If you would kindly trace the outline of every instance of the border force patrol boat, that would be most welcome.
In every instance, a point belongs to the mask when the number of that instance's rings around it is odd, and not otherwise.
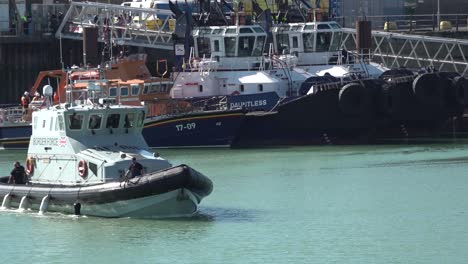
[[[172,166],[169,162],[150,151],[141,133],[146,110],[144,106],[131,106],[113,105],[111,100],[88,98],[88,90],[79,90],[80,97],[75,100],[72,90],[67,91],[67,103],[53,106],[48,102],[48,107],[34,112],[32,119],[32,134],[27,154],[26,171],[29,179],[27,184],[8,184],[8,177],[0,177],[0,194],[3,199],[1,208],[38,209],[41,214],[47,210],[52,211],[107,217],[134,217],[143,218],[184,216],[193,214],[203,198],[212,192],[212,183],[210,179],[186,165]],[[135,177],[128,177],[127,169],[134,158],[143,166],[143,174]],[[44,86],[44,94],[50,103],[53,91],[51,86]]]

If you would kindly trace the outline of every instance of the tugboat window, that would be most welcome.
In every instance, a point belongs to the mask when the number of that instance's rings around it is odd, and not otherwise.
[[[254,36],[251,36],[247,37],[239,37],[239,45],[238,56],[241,57],[248,57],[252,56],[253,46],[253,45],[255,41],[255,37]]]
[[[119,126],[120,114],[111,114],[107,116],[106,128],[118,128]]]
[[[236,38],[234,37],[226,37],[225,39],[224,37],[224,41],[226,53],[227,58],[228,57],[235,57],[236,55]]]
[[[292,46],[294,48],[298,48],[298,38],[299,37],[295,36],[293,37],[292,38],[292,43],[293,41]]]
[[[242,83],[240,86],[240,91],[243,92],[244,92],[244,86]]]
[[[303,36],[303,40],[304,52],[313,52],[314,50],[314,45],[315,41],[314,37],[315,35],[311,33],[304,33]]]
[[[331,32],[324,32],[322,33],[317,33],[317,44],[316,51],[319,52],[325,52],[329,50],[331,39]]]
[[[134,95],[134,96],[139,94],[140,87],[138,86],[140,85],[132,85],[131,88],[131,94]]]
[[[102,120],[102,116],[100,115],[99,115],[94,114],[90,115],[88,127],[90,129],[100,129]]]
[[[252,56],[262,56],[264,48],[265,41],[265,37],[264,36],[261,36],[257,37],[257,42],[256,40],[255,46],[253,50]]]
[[[120,92],[120,96],[128,96],[129,92],[129,90],[127,86],[119,88],[121,89]]]
[[[211,55],[210,43],[210,39],[208,38],[200,37],[198,38],[197,38],[198,56],[201,57],[210,57]]]
[[[262,92],[263,90],[263,84],[258,84],[258,88],[259,92]]]
[[[289,36],[286,34],[278,34],[277,37],[277,46],[279,54],[288,54],[289,52]]]
[[[74,114],[70,115],[69,116],[69,128],[73,130],[78,130],[82,128],[83,120],[83,115],[81,114],[72,113]]]
[[[125,119],[124,128],[132,128],[134,125],[134,113],[128,113],[125,115]]]
[[[203,85],[199,85],[199,92],[203,92]]]
[[[332,42],[330,47],[330,51],[338,51],[340,49],[342,34],[341,32],[335,32],[333,35],[333,37]]]
[[[214,40],[214,52],[219,52],[220,49],[219,40]]]

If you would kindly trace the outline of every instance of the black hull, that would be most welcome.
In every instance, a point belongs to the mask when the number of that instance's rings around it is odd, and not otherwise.
[[[254,112],[247,114],[236,139],[232,147],[245,147],[279,145],[330,144],[355,144],[387,142],[417,138],[453,137],[454,125],[453,119],[457,117],[459,124],[464,105],[460,97],[465,87],[454,87],[453,81],[442,73],[438,74],[432,73],[415,77],[403,76],[399,79],[385,80],[376,79],[355,81],[339,85],[322,84],[316,86],[313,93],[289,100],[280,104],[274,111],[266,113]],[[436,88],[431,85],[435,82]]]
[[[205,197],[211,193],[213,186],[211,181],[207,177],[185,165],[181,165],[161,171],[134,178],[127,181],[116,182],[111,182],[89,186],[64,186],[37,184],[25,185],[16,185],[6,184],[8,177],[3,177],[0,186],[0,194],[3,198],[6,194],[10,194],[12,205],[20,204],[22,197],[26,196],[31,208],[38,209],[43,198],[48,195],[50,196],[49,208],[63,208],[66,213],[76,203],[80,203],[83,209],[90,207],[101,206],[108,211],[114,211],[105,207],[121,202],[126,202],[141,199],[148,197],[155,197],[179,190],[186,190],[191,192],[194,196],[196,205]],[[86,211],[88,215],[117,217],[121,216],[116,210],[113,214],[100,214],[100,212]],[[148,217],[160,214],[157,212],[153,212],[147,211]],[[124,216],[132,216],[127,214]]]

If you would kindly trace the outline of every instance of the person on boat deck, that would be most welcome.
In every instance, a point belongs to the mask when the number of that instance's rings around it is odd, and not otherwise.
[[[21,102],[23,113],[23,115],[26,114],[28,106],[30,102],[29,92],[25,91],[22,97],[21,98]]]
[[[141,176],[143,173],[143,166],[139,163],[137,162],[135,157],[132,158],[132,163],[129,167],[129,173],[131,173],[131,178],[133,178],[137,176]]]
[[[35,92],[34,96],[32,100],[33,101],[42,101],[42,99],[39,93],[40,92]]]
[[[21,163],[17,161],[14,163],[14,167],[10,174],[9,183],[12,184],[24,184],[26,183],[26,179],[25,168],[20,164]]]

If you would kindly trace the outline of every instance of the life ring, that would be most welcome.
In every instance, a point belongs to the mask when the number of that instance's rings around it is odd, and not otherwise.
[[[85,178],[87,175],[87,165],[86,161],[82,160],[80,160],[78,164],[78,175],[82,177],[83,178]]]
[[[29,175],[33,175],[34,171],[34,159],[32,158],[28,158],[26,161],[26,174]]]

